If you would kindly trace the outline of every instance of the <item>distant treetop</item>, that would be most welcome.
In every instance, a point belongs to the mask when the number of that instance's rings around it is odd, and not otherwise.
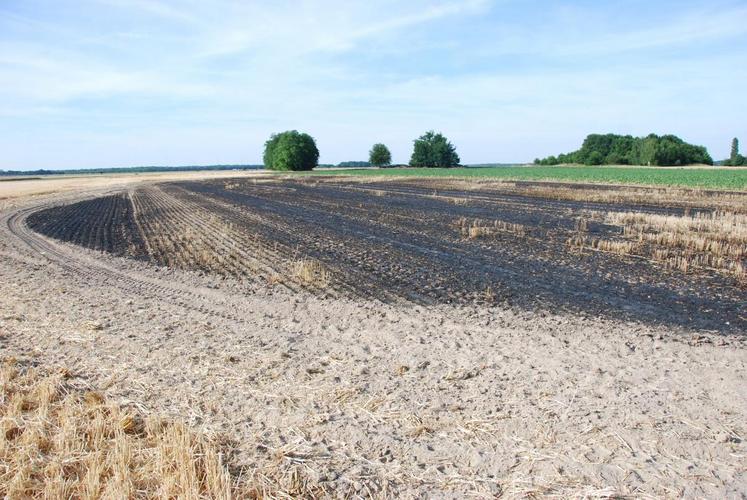
[[[534,164],[547,165],[570,164],[601,165],[633,165],[676,166],[698,164],[705,164],[712,165],[713,161],[705,147],[689,144],[678,137],[673,135],[658,136],[654,134],[643,137],[624,136],[612,134],[591,134],[585,139],[581,148],[574,152],[535,160]]]
[[[318,165],[319,152],[313,138],[309,135],[305,133],[300,133],[294,130],[271,135],[270,139],[265,143],[264,160],[265,167],[272,170],[291,171],[296,171],[311,170]]]
[[[378,167],[382,167],[386,166],[391,165],[392,160],[391,153],[385,144],[378,143],[373,145],[369,153],[369,161],[371,165]]]
[[[747,160],[744,156],[739,153],[739,140],[736,137],[732,139],[730,158],[722,162],[723,165],[728,166],[747,166]]]
[[[414,141],[414,147],[410,162],[410,167],[455,167],[459,165],[460,159],[453,144],[445,137],[440,133],[436,133],[433,131],[429,131]]]

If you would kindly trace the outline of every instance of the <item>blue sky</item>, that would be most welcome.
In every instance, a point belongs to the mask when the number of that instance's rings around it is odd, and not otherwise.
[[[261,163],[263,143],[272,132],[296,128],[314,135],[325,163],[365,159],[373,142],[383,142],[391,148],[395,162],[408,162],[413,139],[429,128],[444,132],[456,146],[464,163],[517,162],[576,149],[588,132],[671,133],[707,147],[716,159],[728,156],[731,137],[738,136],[747,144],[747,1],[590,1],[430,0],[391,1],[83,0],[0,0],[0,169],[239,163]]]

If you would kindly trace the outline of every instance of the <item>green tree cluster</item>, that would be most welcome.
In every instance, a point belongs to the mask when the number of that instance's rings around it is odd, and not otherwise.
[[[414,141],[414,148],[410,162],[410,167],[428,167],[433,168],[437,167],[444,168],[455,167],[459,165],[460,159],[454,146],[440,133],[436,133],[433,131],[429,131]]]
[[[309,135],[305,133],[300,133],[295,130],[291,130],[277,134],[273,134],[265,144],[265,149],[263,158],[265,167],[272,170],[291,171],[298,171],[311,170],[318,165],[319,152],[314,139]]]
[[[581,148],[577,151],[535,160],[535,164],[543,165],[574,164],[597,165],[640,165],[675,166],[697,164],[705,164],[712,165],[713,161],[705,147],[689,144],[678,137],[673,135],[658,136],[654,134],[643,137],[624,136],[612,134],[590,134],[584,141]]]
[[[369,153],[369,161],[371,165],[378,167],[382,167],[390,165],[392,161],[391,153],[387,147],[384,144],[378,143],[373,145]]]
[[[722,165],[731,166],[747,166],[747,160],[744,156],[739,153],[739,142],[738,138],[734,138],[732,141],[730,158],[724,161]]]
[[[274,134],[266,141],[263,159],[265,167],[272,170],[311,170],[318,166],[319,153],[314,140],[310,135],[293,130]],[[429,131],[414,141],[413,151],[410,162],[411,167],[438,167],[445,168],[459,166],[460,159],[453,144],[443,134]],[[373,145],[369,153],[369,162],[341,162],[339,166],[363,167],[371,165],[380,167],[392,165],[392,158],[390,150],[383,144],[379,143]]]

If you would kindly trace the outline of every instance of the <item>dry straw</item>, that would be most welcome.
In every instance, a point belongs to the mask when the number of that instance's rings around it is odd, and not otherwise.
[[[636,212],[612,212],[591,214],[606,224],[619,227],[621,239],[603,239],[590,237],[577,227],[577,233],[568,239],[568,246],[590,249],[622,255],[636,256],[662,263],[667,267],[687,272],[697,269],[709,269],[732,276],[741,281],[747,279],[747,270],[744,263],[747,252],[747,215],[733,212],[713,211],[692,213],[687,211],[681,215],[665,215]]]
[[[331,274],[323,264],[315,260],[307,259],[301,259],[294,262],[292,268],[293,277],[305,285],[320,288],[326,288],[329,284],[331,280]]]
[[[522,237],[527,236],[529,232],[528,228],[524,225],[497,220],[490,222],[477,219],[471,222],[467,219],[463,217],[456,221],[456,225],[460,227],[461,234],[470,239],[476,239],[494,236],[501,234],[509,234]]]
[[[282,498],[314,497],[324,493],[319,486],[307,480],[301,470],[286,463],[281,456],[276,462],[254,470],[231,473],[226,460],[233,456],[229,441],[197,432],[186,425],[152,416],[108,402],[101,394],[74,387],[66,370],[47,371],[20,366],[15,360],[6,360],[0,370],[0,496],[7,498],[176,498],[185,499]]]

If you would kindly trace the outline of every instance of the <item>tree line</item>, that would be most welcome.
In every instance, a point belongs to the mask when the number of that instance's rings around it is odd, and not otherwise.
[[[676,136],[651,134],[645,137],[634,137],[629,135],[603,134],[590,134],[584,141],[580,149],[574,152],[535,160],[534,164],[543,165],[574,164],[597,165],[632,165],[675,166],[697,164],[713,165],[713,161],[705,147],[689,144]]]
[[[602,134],[592,134],[587,136],[579,150],[569,153],[533,160],[536,165],[580,164],[591,165],[634,165],[675,166],[697,164],[715,164],[705,147],[689,144],[676,136],[651,134],[645,137],[634,137],[630,135]],[[319,151],[313,137],[306,133],[291,130],[271,135],[265,144],[263,159],[264,167],[273,170],[310,170],[316,167],[333,167],[333,165],[318,165]],[[459,166],[460,160],[455,147],[443,134],[429,131],[413,141],[413,149],[409,163],[410,167],[447,168]],[[254,169],[263,165],[214,165],[208,166],[161,167],[156,166],[90,169],[17,171],[0,171],[0,175],[25,175],[162,172],[167,171]],[[385,167],[393,165],[391,153],[386,145],[378,143],[371,147],[368,161],[341,162],[338,167]],[[747,159],[739,153],[739,140],[733,138],[730,158],[717,163],[722,165],[737,166],[747,166]]]
[[[319,154],[315,141],[309,134],[293,130],[271,135],[266,143],[263,157],[265,168],[282,171],[295,170],[310,170],[317,166]],[[413,167],[439,168],[459,167],[460,159],[453,144],[443,134],[429,131],[414,141],[413,151],[409,165]],[[392,164],[391,152],[386,145],[379,143],[373,145],[369,153],[369,162],[343,162],[339,166],[358,166],[362,163],[372,166],[381,167],[386,167]]]
[[[680,166],[696,164],[714,165],[713,160],[705,147],[688,143],[676,136],[651,134],[645,137],[636,137],[629,135],[603,134],[592,134],[587,136],[579,150],[533,161],[538,165],[580,164],[589,165],[625,165]],[[319,153],[314,140],[310,135],[293,130],[272,135],[265,145],[264,161],[266,168],[276,170],[310,170],[317,165]],[[409,163],[410,167],[445,168],[459,166],[460,159],[453,144],[441,133],[429,131],[413,141],[413,151]],[[383,167],[390,166],[392,161],[391,153],[385,144],[377,143],[369,150],[369,162],[342,162],[340,166],[369,166]],[[747,165],[744,157],[738,153],[738,139],[733,139],[731,159],[720,162],[725,165]]]
[[[177,172],[190,171],[213,171],[236,170],[255,170],[262,169],[264,165],[252,164],[228,164],[226,165],[205,165],[183,166],[146,166],[124,167],[87,168],[52,170],[47,169],[27,170],[4,170],[0,169],[0,176],[21,176],[54,175],[79,175],[102,174],[143,173]]]

